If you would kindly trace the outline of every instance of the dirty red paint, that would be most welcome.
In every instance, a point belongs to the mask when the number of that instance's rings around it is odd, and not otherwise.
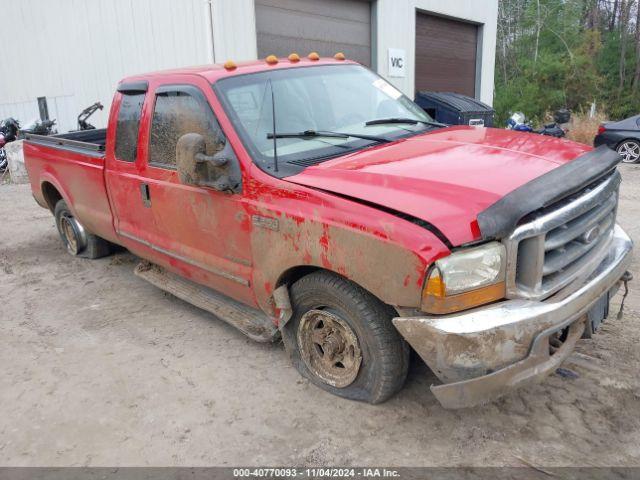
[[[305,218],[297,215],[288,215],[286,216],[295,222],[299,225],[303,223],[305,220]]]
[[[305,252],[303,256],[303,261],[305,265],[310,265],[312,261],[312,259],[311,255],[309,251],[305,251]]]
[[[330,261],[329,262],[329,257],[324,253],[321,254],[321,259],[322,265],[323,267],[329,270],[332,270],[332,265]]]
[[[319,240],[319,242],[323,250],[327,251],[329,248],[329,236],[328,232],[327,227],[326,225],[323,225],[323,233]]]

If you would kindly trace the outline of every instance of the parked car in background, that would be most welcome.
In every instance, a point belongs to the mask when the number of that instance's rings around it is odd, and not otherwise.
[[[594,146],[606,145],[615,150],[620,154],[624,163],[638,163],[640,160],[640,115],[636,115],[617,122],[608,122],[601,125],[594,140]]]

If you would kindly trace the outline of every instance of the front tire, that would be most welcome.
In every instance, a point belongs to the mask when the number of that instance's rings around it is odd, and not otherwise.
[[[640,142],[635,140],[629,139],[625,140],[619,144],[616,150],[618,154],[622,157],[622,163],[638,163],[640,160]]]
[[[88,232],[73,214],[64,200],[59,200],[56,204],[54,210],[54,216],[59,235],[69,254],[76,256],[81,256],[86,258],[95,259],[103,257],[111,253],[111,244],[107,241],[99,237]]]
[[[283,337],[295,366],[302,375],[321,388],[338,396],[374,404],[383,402],[401,389],[406,379],[409,363],[410,349],[392,324],[393,310],[356,284],[329,272],[319,271],[303,277],[292,285],[290,292],[293,308],[293,316],[283,330]]]

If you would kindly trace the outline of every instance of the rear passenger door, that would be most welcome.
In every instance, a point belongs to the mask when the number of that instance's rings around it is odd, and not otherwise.
[[[110,119],[109,125],[115,125],[115,132],[109,131],[107,135],[115,135],[107,143],[105,179],[110,202],[114,216],[114,227],[123,245],[140,255],[148,243],[153,242],[155,228],[149,206],[144,200],[146,184],[143,174],[143,163],[140,157],[139,136],[148,86],[147,82],[133,82],[119,85],[111,115],[116,117]]]
[[[187,133],[198,133],[204,137],[206,144],[206,154],[211,155],[223,149],[227,140],[210,105],[214,95],[211,86],[204,80],[190,78],[189,82],[157,85],[153,92],[153,109],[150,113],[149,138],[144,174],[149,185],[150,199],[150,212],[153,218],[157,250],[161,252],[175,269],[184,275],[246,303],[254,303],[252,291],[249,287],[252,262],[249,235],[250,221],[243,207],[241,193],[230,193],[218,191],[211,188],[181,184],[176,167],[176,145],[179,138]]]

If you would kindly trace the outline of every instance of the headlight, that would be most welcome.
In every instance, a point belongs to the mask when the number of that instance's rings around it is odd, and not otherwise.
[[[505,247],[496,241],[484,245],[459,251],[437,261],[430,271],[422,298],[422,310],[429,313],[442,314],[463,310],[504,298],[505,292]]]

